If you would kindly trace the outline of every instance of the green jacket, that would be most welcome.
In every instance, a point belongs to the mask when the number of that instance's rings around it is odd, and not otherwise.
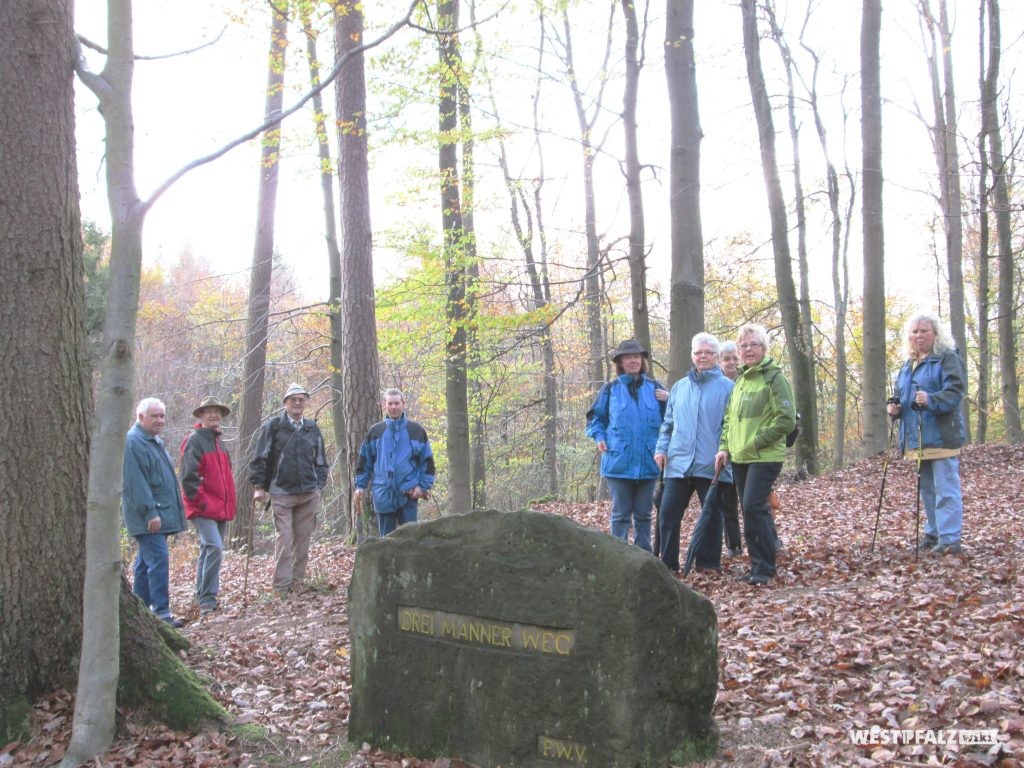
[[[785,457],[785,437],[796,426],[796,413],[791,386],[776,363],[769,357],[765,357],[758,365],[750,367],[745,365],[736,381],[725,414],[719,449],[729,451],[731,462],[744,464],[760,462],[783,462]]]

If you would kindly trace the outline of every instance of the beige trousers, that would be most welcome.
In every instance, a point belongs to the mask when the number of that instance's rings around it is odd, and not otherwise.
[[[315,490],[304,494],[271,494],[271,498],[275,527],[277,532],[275,569],[272,584],[274,589],[286,589],[301,584],[305,576],[311,538],[313,533],[320,504],[320,490]]]

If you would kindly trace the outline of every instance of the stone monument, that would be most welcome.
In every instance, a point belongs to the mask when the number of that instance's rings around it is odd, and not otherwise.
[[[601,768],[658,767],[713,756],[718,733],[710,713],[717,693],[717,619],[711,603],[679,582],[658,559],[617,539],[555,515],[526,511],[505,514],[488,510],[401,527],[387,537],[360,544],[349,594],[352,688],[349,739],[420,757],[452,756],[486,768],[561,765]]]

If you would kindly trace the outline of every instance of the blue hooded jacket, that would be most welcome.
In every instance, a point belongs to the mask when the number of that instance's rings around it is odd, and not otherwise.
[[[920,428],[924,448],[957,449],[965,443],[965,432],[960,410],[961,401],[966,395],[966,379],[963,361],[955,350],[948,350],[940,355],[933,353],[922,359],[916,366],[909,359],[902,367],[897,377],[896,388],[901,407],[899,435],[900,452],[916,451],[918,447],[918,432]],[[914,410],[911,406],[918,390],[922,390],[928,394],[928,406],[922,410]]]
[[[587,434],[596,442],[604,441],[608,448],[601,458],[601,475],[612,478],[641,480],[658,478],[660,472],[653,458],[659,430],[665,410],[665,404],[656,400],[654,393],[661,385],[655,380],[644,374],[639,381],[629,374],[622,374],[602,387],[587,414],[588,420]],[[636,391],[636,398],[630,393],[631,386]]]
[[[357,460],[355,485],[356,489],[366,489],[372,481],[372,492],[375,512],[385,514],[393,513],[409,500],[406,493],[418,486],[424,491],[432,490],[435,480],[435,468],[433,454],[425,429],[417,422],[408,420],[404,413],[397,419],[386,418],[371,427],[362,446]]]
[[[655,452],[667,456],[665,478],[700,477],[710,479],[714,477],[715,456],[718,451],[724,415],[734,383],[717,366],[700,373],[694,366],[687,376],[676,382],[671,391]],[[732,482],[731,466],[727,465],[718,476],[722,482]]]

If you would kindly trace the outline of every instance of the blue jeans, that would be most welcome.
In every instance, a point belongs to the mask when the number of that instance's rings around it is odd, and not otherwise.
[[[166,534],[141,534],[134,537],[138,543],[139,548],[134,567],[133,591],[147,606],[155,614],[162,619],[171,619],[171,612],[169,606],[169,554]]]
[[[418,500],[406,497],[406,501],[395,511],[388,513],[377,513],[378,524],[381,537],[385,536],[394,530],[399,526],[409,523],[417,522],[418,516]]]
[[[959,459],[955,456],[946,458],[921,461],[920,493],[926,516],[925,535],[936,537],[940,545],[959,543],[961,538],[962,518],[962,502],[959,472]]]
[[[200,544],[196,567],[196,600],[201,608],[216,608],[220,573],[223,555],[223,539],[227,525],[227,521],[216,521],[208,518],[194,517],[192,522],[200,539]]]
[[[631,523],[634,531],[633,544],[648,552],[652,552],[650,539],[651,521],[651,513],[655,488],[657,483],[657,479],[635,480],[616,478],[606,478],[612,499],[611,512],[611,532],[613,536],[628,541],[629,531]]]
[[[696,492],[702,506],[712,482],[710,479],[698,477],[686,477],[684,478],[666,478],[664,491],[658,517],[660,549],[659,557],[671,571],[680,571],[680,543],[681,521],[694,492]],[[701,558],[698,552],[699,567],[720,567],[720,544],[719,542],[717,563],[710,558]],[[718,539],[722,538],[719,527]]]
[[[766,580],[776,575],[775,558],[777,537],[768,499],[774,483],[781,471],[782,462],[764,462],[745,464],[738,464],[733,462],[734,479],[741,501],[744,520],[744,533],[751,565],[750,576]]]

